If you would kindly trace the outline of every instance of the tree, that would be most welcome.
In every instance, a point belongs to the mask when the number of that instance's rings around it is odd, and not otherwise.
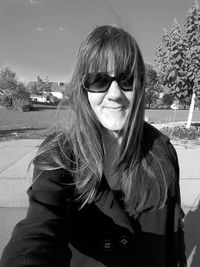
[[[156,70],[155,70],[151,64],[145,64],[146,66],[146,80],[145,97],[145,103],[148,108],[150,108],[154,106],[156,102],[159,97],[159,93],[158,78]]]
[[[52,84],[51,81],[50,83],[47,75],[44,82],[43,80],[38,74],[37,78],[37,82],[32,86],[31,91],[33,93],[37,93],[35,94],[41,95],[45,92],[51,93],[49,92],[51,92],[51,88]]]
[[[43,87],[44,92],[49,92],[49,94],[52,90],[51,89],[52,84],[53,83],[49,82],[49,80],[48,76],[46,76],[44,84],[44,89]]]
[[[174,97],[170,94],[167,93],[163,95],[162,100],[163,105],[168,108],[171,106],[174,100]]]
[[[185,100],[187,96],[188,92],[186,87],[185,64],[185,43],[182,34],[180,26],[175,18],[173,24],[172,29],[169,34],[166,29],[164,30],[162,40],[157,49],[156,58],[157,56],[157,66],[159,74],[159,81],[163,86],[168,88],[168,95],[174,96],[174,99],[179,100],[180,104],[186,105]]]
[[[168,87],[171,95],[175,97],[181,105],[188,106],[190,103],[190,112],[189,112],[187,128],[189,128],[191,124],[193,110],[195,105],[195,101],[199,103],[200,99],[200,8],[197,0],[194,0],[194,5],[190,7],[187,13],[183,31],[182,32],[180,26],[176,20],[175,20],[170,34],[168,34],[167,30],[164,31],[161,42],[158,46],[156,52],[156,59],[158,71],[159,80],[162,85]]]
[[[200,96],[200,8],[198,2],[195,0],[192,8],[190,7],[187,13],[186,20],[184,25],[184,29],[185,39],[188,45],[186,50],[186,54],[187,62],[186,60],[187,68],[187,82],[188,88],[192,91],[192,95],[190,107],[187,124],[187,128],[190,128],[192,119],[193,112],[195,104],[195,99]]]
[[[12,71],[9,67],[4,67],[0,72],[0,100],[1,104],[5,106],[10,108],[14,108],[16,106],[21,107],[28,103],[29,106],[31,106],[29,93],[25,90],[25,87],[23,83],[18,80],[16,73]]]
[[[156,65],[157,69],[158,77],[160,84],[163,84],[164,82],[165,76],[166,70],[167,72],[169,54],[169,50],[168,45],[169,47],[169,41],[170,37],[168,32],[166,28],[164,28],[163,31],[162,37],[160,42],[156,50],[156,57],[155,62],[156,60]]]
[[[36,86],[37,90],[37,94],[39,94],[39,95],[43,93],[43,91],[44,83],[42,79],[38,74],[37,79]]]
[[[5,93],[9,93],[16,90],[18,85],[20,84],[17,77],[15,72],[14,72],[8,67],[4,67],[0,72],[0,90]]]
[[[169,50],[169,58],[168,77],[167,77],[169,88],[171,89],[171,93],[176,98],[174,99],[179,100],[180,104],[186,104],[185,100],[189,93],[190,94],[187,87],[186,86],[186,82],[185,61],[185,49],[186,45],[183,38],[180,26],[177,21],[178,20],[174,19],[174,23],[172,27],[172,29],[170,33]]]

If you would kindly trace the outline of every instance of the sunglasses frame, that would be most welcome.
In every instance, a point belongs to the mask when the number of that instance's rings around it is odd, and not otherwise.
[[[85,86],[86,81],[82,83],[82,85],[83,89],[84,89],[89,92],[96,93],[104,93],[108,91],[113,81],[117,81],[118,84],[121,89],[121,90],[126,91],[132,91],[133,89],[134,88],[127,89],[123,88],[123,86],[121,84],[120,79],[120,75],[118,76],[111,76],[106,73],[102,73],[100,72],[96,74],[88,73],[88,75],[93,75],[95,76],[102,75],[102,77],[106,77],[108,79],[108,83],[105,88],[104,90],[91,90],[89,87]],[[92,86],[92,85],[93,84],[89,85]]]

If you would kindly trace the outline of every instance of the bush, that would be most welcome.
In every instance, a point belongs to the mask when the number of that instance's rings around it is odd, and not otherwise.
[[[32,108],[32,104],[31,100],[29,96],[29,94],[26,94],[28,93],[21,90],[18,91],[12,92],[9,93],[5,92],[1,95],[0,99],[0,103],[3,107],[4,106],[9,109],[15,109],[23,111],[27,111],[31,109]]]
[[[22,111],[27,111],[31,109],[32,107],[32,101],[31,101],[29,93],[25,92],[22,90],[18,91],[17,91],[12,95],[13,101],[12,105],[13,109],[16,109]]]
[[[190,127],[192,128],[188,129],[183,126],[176,126],[174,127],[164,127],[160,130],[166,135],[178,138],[182,140],[200,140],[200,129],[195,127]]]
[[[12,96],[8,94],[2,94],[0,97],[0,105],[1,105],[8,108],[12,106]]]
[[[174,100],[174,96],[170,94],[164,94],[162,99],[163,105],[164,105],[168,108],[170,108],[170,107],[172,104]]]
[[[12,108],[18,110],[23,111],[27,111],[31,110],[32,106],[32,104],[31,100],[27,99],[20,98],[14,97],[13,99]]]

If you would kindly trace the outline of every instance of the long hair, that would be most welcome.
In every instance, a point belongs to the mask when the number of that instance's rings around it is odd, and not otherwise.
[[[62,138],[56,137],[52,143],[57,143],[60,148],[58,153],[51,153],[54,162],[58,168],[64,168],[71,172],[73,176],[79,198],[82,200],[82,206],[93,201],[100,185],[103,173],[103,161],[105,153],[100,128],[100,124],[95,115],[88,101],[87,93],[82,87],[82,83],[85,77],[88,73],[107,72],[109,60],[112,57],[115,74],[125,73],[134,77],[133,82],[134,100],[123,131],[123,137],[120,152],[116,160],[117,168],[122,172],[121,187],[124,194],[124,200],[126,208],[129,212],[139,211],[151,204],[155,207],[159,207],[163,206],[166,199],[166,171],[163,165],[164,160],[160,161],[160,156],[156,156],[151,152],[145,152],[146,147],[144,139],[144,109],[145,77],[145,68],[141,52],[135,39],[125,30],[117,27],[108,25],[95,28],[86,38],[81,45],[77,55],[76,63],[70,85],[71,92],[70,99],[70,108],[72,111],[72,122],[69,127],[63,130],[61,134]],[[35,163],[41,166],[41,154],[47,153],[53,147],[48,144],[42,148],[36,158]],[[155,163],[152,168],[152,158]],[[156,197],[153,195],[155,192],[154,188],[156,188]]]

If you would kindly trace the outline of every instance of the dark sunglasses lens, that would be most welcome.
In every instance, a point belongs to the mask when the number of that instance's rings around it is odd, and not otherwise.
[[[133,76],[128,77],[123,75],[120,77],[119,78],[119,84],[123,91],[124,90],[126,91],[133,90]]]
[[[85,80],[84,84],[87,90],[93,92],[104,92],[108,89],[110,81],[110,77],[108,75],[99,73],[97,74],[90,74],[86,80]]]
[[[116,79],[121,89],[125,91],[129,91],[133,90],[133,76],[128,76],[125,74],[124,73],[120,75],[119,76],[118,78],[110,77],[108,74],[104,73],[99,73],[95,74],[89,73],[86,77],[84,83],[84,85],[85,89],[91,92],[106,92],[110,86],[112,81]]]

